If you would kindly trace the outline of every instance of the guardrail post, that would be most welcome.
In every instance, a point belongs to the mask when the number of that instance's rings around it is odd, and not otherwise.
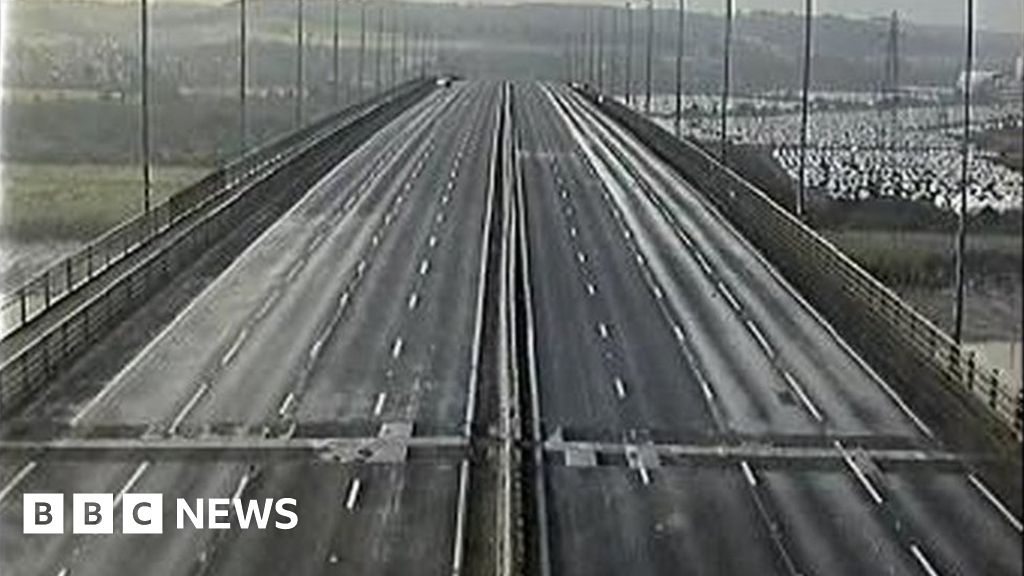
[[[968,353],[966,374],[964,376],[964,382],[968,390],[973,392],[975,375],[975,355],[973,351]]]
[[[1016,399],[1016,406],[1014,414],[1014,419],[1013,426],[1020,438],[1022,431],[1022,418],[1024,418],[1024,389],[1018,391]]]
[[[43,361],[43,371],[44,377],[49,377],[52,372],[50,353],[49,349],[50,343],[50,339],[46,338],[43,343],[42,349]]]
[[[88,244],[86,248],[86,252],[87,270],[86,278],[91,279],[93,275],[93,251],[92,244]]]
[[[50,283],[51,275],[47,272],[44,277],[44,310],[50,307],[51,299],[51,281]]]
[[[61,324],[61,328],[60,332],[61,336],[61,359],[69,357],[68,346],[68,338],[67,334],[68,330],[68,324],[65,322]]]
[[[72,291],[73,284],[72,257],[68,257],[65,261],[66,289],[68,292]]]
[[[21,324],[25,324],[27,320],[27,311],[26,292],[24,288],[19,290],[20,310],[20,314]]]

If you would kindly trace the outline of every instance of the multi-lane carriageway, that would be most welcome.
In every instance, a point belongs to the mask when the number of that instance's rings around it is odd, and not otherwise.
[[[46,395],[17,418],[55,423],[56,438],[5,438],[0,479],[0,571],[4,574],[466,574],[519,572],[542,574],[1022,574],[1021,519],[959,455],[945,451],[927,423],[863,362],[693,188],[631,136],[565,87],[532,84],[458,83],[419,102],[339,164],[102,384]],[[173,497],[297,498],[299,523],[295,530],[167,530],[160,536],[22,535],[22,493],[153,492]],[[173,506],[165,506],[165,526],[175,523]]]

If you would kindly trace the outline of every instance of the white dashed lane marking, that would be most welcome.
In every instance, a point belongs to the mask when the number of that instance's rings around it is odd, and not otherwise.
[[[243,329],[238,335],[221,360],[221,366],[227,365],[238,351],[243,343],[248,334],[248,329]]]
[[[295,396],[293,392],[289,392],[283,401],[279,408],[278,412],[279,416],[284,416],[288,411],[294,402],[295,400]]]
[[[883,504],[883,499],[880,493],[842,444],[840,441],[836,440],[834,443],[835,448],[840,452],[845,463],[853,472],[855,476],[868,493],[872,500],[878,505]]]
[[[30,461],[22,467],[0,491],[0,503],[2,503],[6,496],[12,492],[21,481],[37,467],[37,463],[34,461]]]
[[[626,387],[624,381],[619,377],[614,377],[614,385],[617,395],[620,399],[624,399],[626,396]]]
[[[921,549],[915,544],[911,544],[910,549],[912,554],[922,568],[928,576],[939,576],[938,573]]]
[[[749,330],[755,338],[759,345],[769,357],[774,357],[774,351],[771,347],[758,326],[752,320],[747,320],[745,323]]]
[[[732,292],[723,282],[719,281],[717,284],[719,290],[725,297],[729,304],[735,311],[739,312],[742,309],[738,301],[735,297]]]
[[[753,487],[756,487],[758,483],[757,479],[751,467],[748,462],[744,460],[740,462],[741,469],[749,485]]]
[[[1018,532],[1024,532],[1024,527],[1019,519],[1015,517],[1011,511],[997,498],[979,478],[972,473],[968,475],[969,481],[1003,516],[1014,528]]]
[[[818,422],[823,422],[823,416],[815,405],[810,399],[800,384],[787,370],[783,369],[782,374],[788,385],[794,390],[801,402],[805,407]]]
[[[357,478],[351,482],[347,495],[345,503],[345,508],[350,511],[354,509],[357,503],[361,488],[361,480]]]
[[[380,392],[377,397],[374,407],[373,412],[374,417],[379,417],[383,411],[384,406],[387,398],[387,392]]]

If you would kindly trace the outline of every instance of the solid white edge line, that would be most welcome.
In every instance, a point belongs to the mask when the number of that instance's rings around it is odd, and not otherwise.
[[[532,426],[531,435],[535,442],[541,442],[542,429],[541,424],[542,419],[536,349],[536,332],[533,305],[533,293],[527,223],[528,213],[523,202],[520,171],[517,175],[516,183],[517,211],[521,216],[518,220],[520,247],[525,288],[524,293],[526,324],[526,344],[527,362],[530,384]],[[538,519],[537,538],[538,547],[537,562],[540,576],[550,576],[550,544],[548,540],[548,521],[546,492],[544,488],[544,475],[534,474],[536,514]],[[543,470],[544,450],[535,448],[532,453],[536,470]],[[541,88],[547,97],[546,87]]]
[[[467,384],[467,397],[463,425],[463,432],[466,437],[471,436],[474,419],[482,347],[484,304],[489,261],[489,247],[487,243],[490,237],[494,208],[494,181],[493,176],[489,180],[481,241],[481,250],[479,266],[473,339],[470,352],[470,371]],[[491,142],[490,162],[488,164],[488,174],[492,176],[497,166],[497,151],[500,134],[496,129]],[[502,108],[499,104],[495,112],[495,127],[499,126]],[[436,242],[436,237],[432,235],[430,243],[431,248]]]
[[[469,481],[469,461],[464,459],[460,466],[457,506],[456,514],[455,538],[452,563],[452,576],[461,576],[465,545],[465,535],[467,516]]]

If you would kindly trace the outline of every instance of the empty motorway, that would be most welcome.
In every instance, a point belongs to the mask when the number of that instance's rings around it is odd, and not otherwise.
[[[463,574],[500,572],[503,565],[542,575],[638,574],[1022,574],[1021,514],[996,495],[962,457],[945,449],[932,426],[858,356],[698,191],[634,137],[564,85],[460,81],[432,92],[349,154],[104,381],[27,405],[17,420],[45,422],[53,436],[6,436],[0,476],[0,574],[87,574]],[[131,493],[163,493],[175,498],[296,498],[299,523],[294,530],[173,530],[160,535],[22,535],[22,494],[41,492]],[[510,432],[527,460],[516,499],[503,500],[496,446]],[[510,313],[521,403],[507,412],[503,396],[505,309]],[[502,523],[502,502],[512,502],[524,522]],[[505,565],[503,540],[523,555]],[[165,504],[165,528],[175,524],[174,508]]]
[[[550,562],[552,574],[665,574],[678,572],[744,574],[1018,574],[1021,570],[1019,521],[1000,512],[967,474],[938,454],[929,426],[843,344],[823,322],[696,191],[632,137],[566,89],[532,87],[519,92],[520,141],[535,338],[535,358],[542,441],[546,442]],[[920,451],[921,460],[906,458],[902,450]]]

